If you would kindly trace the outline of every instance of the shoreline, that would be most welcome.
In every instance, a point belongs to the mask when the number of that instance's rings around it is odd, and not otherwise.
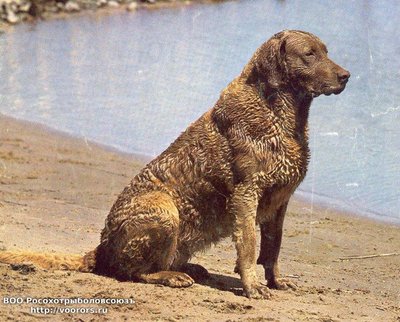
[[[238,275],[233,273],[236,256],[235,248],[230,239],[224,240],[203,253],[196,254],[191,261],[203,265],[211,272],[211,280],[185,289],[174,289],[147,284],[120,282],[110,278],[84,273],[61,271],[52,272],[34,268],[30,271],[13,269],[8,265],[0,264],[0,285],[2,296],[44,298],[133,298],[136,304],[123,306],[108,306],[107,319],[142,321],[160,320],[173,321],[213,320],[226,321],[281,321],[334,321],[351,320],[374,321],[398,321],[400,317],[400,279],[400,258],[399,253],[400,228],[361,217],[348,216],[334,210],[323,208],[292,198],[285,221],[280,260],[281,275],[297,284],[297,290],[273,291],[271,300],[249,300],[241,295]],[[0,249],[83,254],[97,246],[105,218],[117,196],[144,164],[133,156],[112,151],[95,143],[50,129],[40,124],[16,120],[0,113]],[[1,301],[0,320],[12,320],[27,321],[44,316],[31,312],[28,304],[6,305]],[[92,314],[59,314],[56,320],[87,319],[100,317]],[[259,265],[256,272],[262,281],[263,271]],[[363,256],[368,258],[348,259],[349,256]]]
[[[60,130],[51,127],[45,124],[38,122],[31,121],[17,118],[4,114],[0,111],[0,119],[4,119],[10,122],[24,124],[29,127],[34,127],[45,133],[69,140],[76,141],[82,141],[87,142],[87,144],[95,146],[100,149],[125,157],[129,159],[133,159],[141,163],[146,164],[152,160],[152,156],[141,153],[132,152],[128,152],[113,146],[107,145],[97,141],[88,139]]]
[[[312,201],[313,197],[311,192],[301,190],[297,189],[292,198],[298,202],[316,209],[320,211],[332,211],[344,217],[348,217],[364,219],[376,223],[400,228],[400,219],[393,217],[388,217],[365,210],[355,211],[345,204],[338,204],[341,201],[326,196],[315,194],[317,201]],[[120,155],[129,159],[133,159],[144,165],[156,157],[138,152],[127,152],[120,148],[101,143],[94,140],[87,139],[73,134],[58,130],[41,123],[16,118],[0,113],[0,118],[7,118],[14,122],[23,123],[39,128],[47,133],[73,140],[81,140],[106,151]],[[333,204],[336,200],[338,203]]]
[[[342,201],[322,195],[314,194],[317,198],[313,198],[311,192],[295,190],[294,197],[298,200],[307,204],[311,204],[312,202],[314,208],[321,210],[326,209],[331,209],[335,212],[345,217],[359,218],[371,221],[372,222],[378,223],[400,228],[400,219],[396,217],[386,216],[363,209],[358,211],[354,210],[351,206],[349,206]],[[338,203],[342,202],[342,204]]]

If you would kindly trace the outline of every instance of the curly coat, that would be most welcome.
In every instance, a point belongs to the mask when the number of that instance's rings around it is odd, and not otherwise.
[[[249,298],[269,297],[269,289],[258,282],[255,268],[257,264],[264,265],[268,288],[285,289],[288,284],[279,278],[278,259],[281,242],[283,221],[289,199],[306,174],[309,157],[308,136],[308,116],[311,101],[319,95],[339,94],[344,88],[351,74],[328,59],[326,46],[314,35],[303,31],[287,30],[275,35],[261,46],[255,53],[240,75],[223,90],[215,106],[196,121],[169,146],[164,152],[145,167],[120,194],[107,217],[100,244],[94,251],[76,261],[76,269],[95,272],[125,280],[136,280],[178,287],[193,285],[193,278],[185,273],[191,256],[228,236],[232,236],[237,249],[237,262],[235,270],[240,274],[245,293]],[[258,260],[256,254],[256,224],[261,225],[261,244]],[[1,253],[0,260],[4,261],[7,256]],[[202,271],[198,266],[191,271]]]

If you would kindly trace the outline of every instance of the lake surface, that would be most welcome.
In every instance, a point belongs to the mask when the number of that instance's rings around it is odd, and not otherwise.
[[[340,96],[318,97],[311,106],[310,125],[310,139],[312,158],[307,178],[300,188],[300,194],[309,199],[340,209],[395,222],[400,222],[400,33],[398,19],[400,15],[400,4],[396,1],[281,1],[254,0],[228,2],[211,5],[195,5],[174,9],[144,11],[41,22],[35,26],[23,25],[15,27],[15,31],[0,36],[0,112],[11,116],[41,123],[65,132],[109,145],[125,151],[154,156],[163,151],[186,127],[214,104],[220,92],[241,70],[259,45],[275,33],[283,29],[303,29],[316,34],[327,44],[331,58],[352,72],[352,76],[345,91]]]

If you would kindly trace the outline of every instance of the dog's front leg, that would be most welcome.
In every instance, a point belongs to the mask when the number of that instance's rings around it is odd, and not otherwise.
[[[234,218],[234,224],[233,239],[235,243],[237,252],[237,270],[241,277],[245,294],[249,298],[270,298],[270,292],[266,285],[263,285],[259,283],[256,273],[256,232],[255,228],[258,199],[257,193],[253,187],[245,184],[241,184],[236,187],[230,202],[230,211]]]
[[[269,288],[278,289],[283,290],[281,289],[295,288],[295,284],[280,278],[278,263],[278,259],[281,245],[283,226],[284,219],[287,207],[287,202],[281,206],[273,217],[260,225],[261,231],[261,238],[260,253],[256,263],[263,265],[265,272],[265,276]]]

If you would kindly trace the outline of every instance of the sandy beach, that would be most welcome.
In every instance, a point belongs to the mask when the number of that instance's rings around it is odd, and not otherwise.
[[[99,320],[162,321],[400,321],[400,256],[396,254],[400,247],[400,228],[293,200],[287,214],[280,260],[282,275],[297,284],[297,290],[275,291],[271,300],[250,300],[242,296],[239,276],[233,273],[236,255],[233,243],[228,239],[192,259],[192,263],[199,263],[209,270],[211,278],[202,285],[197,284],[187,289],[173,289],[166,287],[117,281],[113,279],[92,274],[62,271],[51,272],[30,266],[13,266],[0,264],[0,320],[30,321],[45,318],[52,321],[95,321]],[[73,138],[35,124],[18,121],[0,114],[0,249],[83,254],[97,245],[104,220],[117,195],[145,163],[139,158],[113,151],[82,139]],[[26,303],[26,297],[36,299],[105,298],[134,299],[134,304],[75,304],[71,305]],[[106,308],[107,313],[89,314],[75,313],[71,309],[81,308]],[[55,315],[39,313],[34,309],[39,308],[68,308],[70,313],[63,313],[58,309]],[[22,304],[4,304],[4,298],[24,298]],[[377,255],[377,257],[342,260],[345,256]],[[263,269],[259,267],[258,276],[263,277]]]

